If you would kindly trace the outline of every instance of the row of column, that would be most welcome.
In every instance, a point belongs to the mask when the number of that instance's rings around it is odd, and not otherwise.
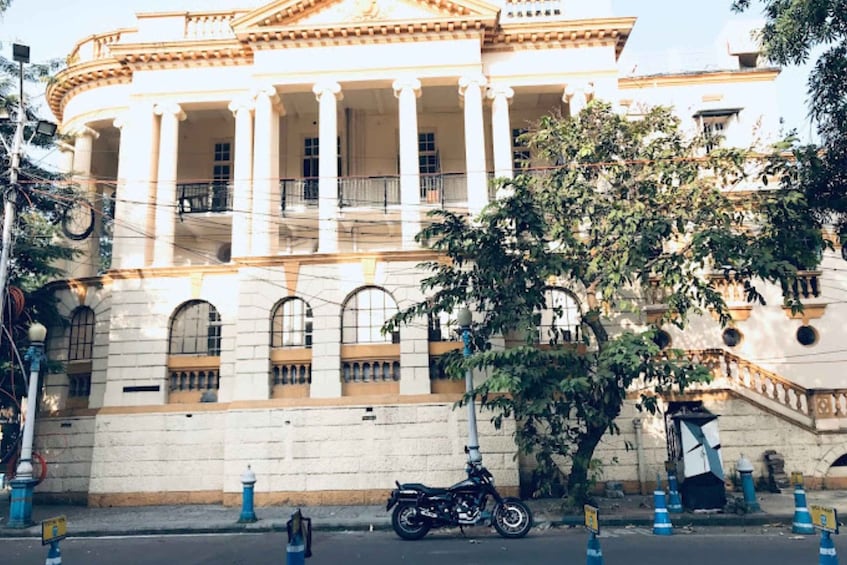
[[[179,124],[187,115],[177,103],[139,103],[113,124],[121,130],[118,169],[118,196],[114,233],[113,268],[173,265],[177,209],[177,162],[179,139]],[[232,256],[269,256],[277,253],[280,216],[279,163],[280,134],[279,119],[285,113],[275,88],[270,86],[231,102],[229,106],[235,119],[233,173]],[[491,100],[494,168],[496,176],[512,178],[513,146],[509,107],[514,91],[506,85],[488,85],[484,75],[462,77],[459,81],[459,94],[463,104],[468,205],[470,214],[478,214],[488,202],[483,104],[484,95]],[[319,136],[318,253],[337,253],[338,177],[337,162],[338,102],[344,96],[337,81],[316,83],[313,88],[319,107]],[[417,98],[421,96],[421,83],[416,77],[406,77],[394,81],[393,86],[399,109],[400,190],[403,247],[414,248],[414,237],[420,230],[420,180],[418,156]],[[91,136],[80,135],[75,148],[74,170],[90,176]],[[588,90],[571,88],[565,90],[563,99],[571,105],[571,112],[580,109],[588,98]]]

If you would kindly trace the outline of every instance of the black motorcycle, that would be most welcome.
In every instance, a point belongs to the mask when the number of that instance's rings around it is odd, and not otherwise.
[[[406,540],[422,539],[432,528],[491,524],[501,536],[507,538],[521,538],[528,533],[532,525],[532,516],[530,510],[520,499],[501,496],[496,489],[493,476],[482,464],[469,462],[466,467],[467,479],[447,488],[432,488],[419,483],[397,483],[397,488],[392,491],[386,507],[387,511],[395,506],[392,516],[392,526],[397,535]],[[493,498],[494,506],[491,511],[486,510],[489,497]]]

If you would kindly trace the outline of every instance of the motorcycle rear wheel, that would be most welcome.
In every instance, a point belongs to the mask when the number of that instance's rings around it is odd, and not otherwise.
[[[505,498],[501,504],[498,504],[494,511],[492,519],[492,523],[498,534],[505,538],[517,539],[526,536],[532,526],[532,516],[530,510],[520,499],[514,498]]]
[[[428,533],[430,526],[428,520],[424,519],[420,521],[415,520],[417,513],[417,509],[415,504],[411,502],[399,502],[392,514],[392,526],[396,534],[404,540],[418,540],[424,537]]]

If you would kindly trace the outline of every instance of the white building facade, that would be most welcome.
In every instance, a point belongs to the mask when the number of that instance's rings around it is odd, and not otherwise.
[[[434,207],[477,213],[492,199],[488,180],[511,175],[528,154],[516,138],[537,118],[550,112],[575,113],[593,98],[609,100],[635,116],[645,104],[672,104],[690,128],[716,128],[731,144],[748,145],[756,135],[776,135],[775,69],[759,66],[753,48],[728,42],[712,68],[635,72],[619,63],[635,19],[613,16],[607,2],[552,0],[490,4],[476,0],[287,0],[231,12],[138,14],[137,26],[82,39],[47,94],[52,109],[74,141],[66,165],[94,203],[109,195],[115,201],[112,268],[98,276],[99,225],[78,243],[85,255],[67,267],[69,280],[53,283],[69,327],[50,329],[48,355],[65,362],[66,372],[47,376],[35,445],[51,467],[37,494],[101,505],[240,501],[240,475],[249,464],[257,475],[257,503],[381,503],[396,478],[448,485],[461,473],[467,425],[463,412],[452,409],[464,386],[444,379],[437,369],[437,356],[460,345],[436,320],[422,320],[386,337],[379,331],[387,316],[421,299],[419,262],[438,258],[413,240]],[[694,350],[724,369],[710,389],[674,401],[696,401],[720,415],[725,462],[777,448],[789,466],[819,481],[838,479],[837,461],[847,450],[841,428],[847,396],[838,392],[841,364],[804,363],[811,349],[834,351],[844,307],[826,293],[839,258],[832,254],[819,272],[809,273],[810,301],[804,320],[790,317],[777,306],[737,308],[741,343],[727,347],[716,323],[703,319],[693,334],[673,335],[675,345]],[[620,461],[605,474],[634,490],[656,475],[667,456],[663,418],[639,420],[628,406],[622,435],[605,441],[597,456]],[[496,431],[483,413],[480,433],[484,461],[507,491],[517,491],[529,468],[517,455],[508,427]],[[800,344],[795,335],[800,326],[812,328],[813,344]],[[637,453],[623,449],[635,436],[639,427]]]

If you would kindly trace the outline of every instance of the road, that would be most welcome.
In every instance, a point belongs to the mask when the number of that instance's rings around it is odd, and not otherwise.
[[[420,564],[456,565],[569,564],[585,563],[587,534],[580,529],[535,530],[526,539],[505,541],[486,529],[476,528],[464,539],[459,532],[435,533],[418,542],[402,542],[390,532],[316,532],[313,541],[314,556],[306,561],[307,565],[332,565],[354,563],[373,565]],[[737,528],[710,528],[690,533],[677,532],[671,537],[653,536],[647,528],[608,528],[600,539],[606,565],[713,565],[748,565],[752,563],[816,563],[818,559],[819,537],[805,536],[799,539],[784,528]],[[76,538],[64,540],[61,545],[63,565],[149,565],[175,562],[181,565],[251,565],[285,563],[285,536],[280,533],[230,535],[223,534],[143,537]],[[38,539],[1,539],[0,544],[0,562],[4,565],[43,565],[47,552]],[[836,547],[842,559],[847,558],[847,541],[835,536]]]

